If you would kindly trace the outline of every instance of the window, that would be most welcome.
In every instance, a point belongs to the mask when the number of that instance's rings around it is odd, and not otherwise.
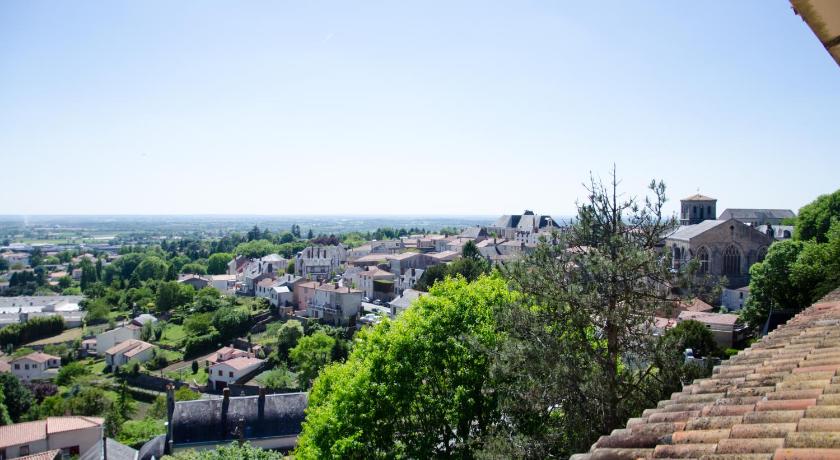
[[[673,261],[672,268],[675,270],[679,270],[680,268],[682,256],[682,252],[680,248],[674,245],[673,250]]]
[[[699,262],[698,274],[707,274],[709,270],[709,255],[708,251],[705,247],[701,247],[698,251],[697,257]]]
[[[767,254],[767,247],[763,247],[758,250],[757,258],[757,262],[760,262],[764,260]]]
[[[223,376],[223,371],[219,370],[218,373],[219,376]]]
[[[23,445],[19,447],[19,451],[18,455],[21,456],[25,456],[30,454],[30,450],[28,445]]]
[[[19,370],[20,369],[20,365],[21,364],[17,363],[14,365],[16,370]]]
[[[234,377],[234,373],[233,372],[229,372],[229,377],[232,378]]]
[[[741,256],[740,251],[733,245],[729,245],[726,249],[724,253],[724,275],[741,275]]]

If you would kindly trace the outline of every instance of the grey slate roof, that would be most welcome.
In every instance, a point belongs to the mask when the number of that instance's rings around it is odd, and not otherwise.
[[[239,439],[234,433],[237,429],[241,429],[246,439],[290,436],[295,438],[300,432],[308,401],[307,393],[266,394],[264,406],[260,407],[259,396],[230,397],[226,408],[224,399],[220,398],[176,402],[173,416],[173,440],[176,445],[183,444],[211,442]]]
[[[764,221],[767,219],[779,219],[792,218],[796,217],[795,213],[791,210],[787,209],[732,209],[728,208],[722,212],[719,219],[723,220],[727,220],[732,218],[737,219],[746,219]]]
[[[107,438],[107,460],[136,460],[140,457],[138,451],[111,438]],[[78,460],[106,460],[105,451],[102,440],[100,440],[80,456]]]
[[[687,241],[701,234],[726,222],[725,220],[706,220],[698,224],[681,226],[669,235],[666,237],[669,239]]]
[[[138,455],[138,460],[144,460],[161,459],[165,453],[166,435],[160,435],[145,443],[141,448]]]
[[[465,229],[461,232],[459,236],[465,238],[470,238],[474,239],[480,236],[486,236],[487,234],[483,227],[475,226],[473,227],[469,227]]]

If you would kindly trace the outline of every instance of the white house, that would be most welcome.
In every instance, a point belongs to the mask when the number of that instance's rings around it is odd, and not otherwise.
[[[9,362],[11,373],[20,379],[26,381],[51,379],[56,375],[62,360],[58,357],[38,352],[34,352],[27,355],[14,359]]]
[[[43,420],[0,426],[0,458],[9,459],[58,450],[63,458],[77,457],[88,450],[103,437],[102,426],[104,422],[104,418],[81,416],[66,416],[64,417],[49,417]]]
[[[141,336],[142,328],[134,324],[131,324],[119,327],[102,333],[96,336],[96,343],[95,350],[100,354],[104,354],[106,350],[108,350],[120,343],[130,340],[139,340]]]
[[[120,343],[106,350],[105,355],[106,364],[114,368],[121,366],[125,364],[132,359],[142,363],[152,358],[154,353],[154,345],[140,340],[131,339]]]
[[[288,286],[284,285],[276,285],[272,286],[269,300],[272,305],[276,307],[282,307],[293,304],[293,292]]]
[[[244,377],[261,367],[264,361],[260,359],[252,357],[236,357],[211,365],[209,369],[209,383],[219,391],[230,384],[235,383]]]
[[[209,285],[224,293],[231,291],[235,288],[236,281],[236,275],[226,274],[220,275],[209,275],[205,277],[209,280]]]

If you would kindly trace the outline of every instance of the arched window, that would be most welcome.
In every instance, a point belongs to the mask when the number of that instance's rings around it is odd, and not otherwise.
[[[708,251],[705,247],[701,247],[698,251],[697,258],[699,262],[699,266],[698,273],[701,274],[707,274],[709,269],[709,255]]]
[[[765,259],[768,250],[767,247],[761,247],[758,251],[757,258],[757,262],[761,262]]]
[[[741,275],[741,254],[737,247],[731,245],[726,248],[724,255],[724,275]]]
[[[673,246],[673,255],[672,268],[676,270],[679,270],[681,265],[682,253],[681,249],[677,246]]]

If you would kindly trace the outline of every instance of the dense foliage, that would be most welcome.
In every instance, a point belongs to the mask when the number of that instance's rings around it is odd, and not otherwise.
[[[10,345],[15,346],[55,335],[64,330],[64,321],[62,317],[58,316],[47,316],[45,317],[36,317],[22,323],[17,323],[9,325],[0,329],[0,346],[5,347]]]
[[[840,285],[840,189],[830,195],[824,195],[802,208],[796,220],[793,240],[774,242],[764,260],[751,267],[750,295],[741,315],[745,322],[757,330],[767,321],[770,312],[781,310],[796,312],[810,305]]]
[[[423,297],[394,322],[386,322],[369,331],[362,333],[346,362],[329,366],[320,374],[311,392],[306,422],[296,452],[296,458],[426,458],[444,456],[469,457],[476,448],[476,441],[495,416],[496,396],[486,391],[490,368],[489,351],[497,344],[496,312],[515,298],[500,278],[482,278],[470,285],[464,279],[452,279],[438,283],[432,288],[430,296]]]

